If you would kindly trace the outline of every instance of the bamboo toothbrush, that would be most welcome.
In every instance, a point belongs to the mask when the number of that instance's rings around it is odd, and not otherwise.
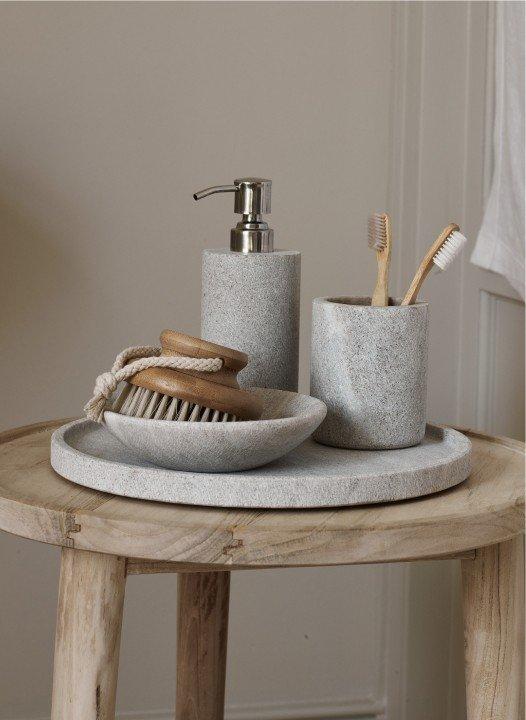
[[[467,240],[465,236],[459,232],[459,227],[456,223],[451,223],[443,230],[435,241],[431,246],[422,261],[415,275],[407,292],[402,301],[401,305],[410,305],[415,303],[421,287],[425,279],[434,265],[441,271],[445,270],[461,252]]]
[[[389,215],[385,213],[376,213],[370,216],[368,226],[368,242],[369,246],[376,251],[377,261],[378,266],[376,286],[372,296],[371,306],[386,306],[389,304],[388,285],[388,279],[391,251],[391,223]]]
[[[193,370],[176,370],[168,368],[152,367],[139,371],[125,382],[124,389],[111,408],[113,412],[146,419],[199,422],[226,422],[259,419],[262,412],[262,403],[254,395],[239,388],[236,375],[248,364],[247,354],[173,331],[166,330],[161,333],[161,356],[182,356],[194,358],[221,358],[224,364],[218,372],[210,373]]]

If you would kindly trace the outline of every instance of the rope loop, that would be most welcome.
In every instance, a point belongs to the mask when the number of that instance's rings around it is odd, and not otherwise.
[[[87,418],[99,423],[103,423],[103,415],[109,404],[110,399],[120,382],[128,379],[140,371],[153,367],[166,368],[177,370],[188,370],[213,373],[219,371],[223,365],[223,360],[219,358],[195,358],[184,356],[160,356],[161,348],[156,346],[131,346],[118,354],[113,364],[111,371],[100,374],[96,379],[92,397],[84,407]]]

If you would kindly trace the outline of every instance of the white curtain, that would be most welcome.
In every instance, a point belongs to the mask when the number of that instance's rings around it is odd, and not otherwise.
[[[525,294],[525,227],[524,223],[525,203],[525,179],[524,114],[525,104],[524,49],[525,14],[523,2],[496,2],[495,122],[494,127],[494,169],[490,191],[483,221],[471,259],[471,263],[503,275],[524,300]]]

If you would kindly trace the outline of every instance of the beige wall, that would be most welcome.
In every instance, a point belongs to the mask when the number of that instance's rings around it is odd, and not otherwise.
[[[257,174],[274,179],[272,222],[278,246],[303,250],[304,368],[310,297],[326,292],[366,292],[371,286],[375,266],[362,234],[368,209],[385,205],[388,161],[390,9],[383,5],[149,3],[33,3],[2,5],[2,119],[1,192],[6,233],[2,283],[2,340],[12,351],[2,368],[12,379],[6,386],[4,425],[78,412],[92,385],[93,378],[123,345],[154,339],[164,326],[198,332],[201,248],[225,246],[234,218],[231,198],[216,197],[196,206],[191,193],[208,184],[229,182],[239,175]],[[37,355],[47,377],[43,383],[29,350]]]
[[[374,282],[374,259],[366,245],[364,229],[368,212],[386,207],[393,212],[398,248],[392,265],[395,291],[405,288],[425,244],[453,217],[474,234],[480,222],[487,122],[490,5],[463,3],[168,3],[51,3],[0,4],[0,214],[2,219],[1,308],[2,427],[79,414],[97,375],[124,345],[153,341],[164,326],[198,334],[201,248],[225,246],[234,219],[230,199],[215,197],[197,206],[190,196],[196,189],[252,173],[274,179],[272,224],[278,245],[303,252],[302,303],[302,387],[307,388],[310,298],[324,294],[368,294]],[[234,577],[228,691],[230,716],[239,720],[371,715],[381,716],[387,706],[389,720],[458,720],[463,712],[457,636],[456,566],[439,563],[423,568],[344,568],[239,574]],[[58,553],[56,549],[1,535],[0,720],[45,718],[48,713]],[[430,418],[500,426],[500,416],[485,418],[475,389],[462,380],[476,360],[477,336],[461,354],[461,329],[477,325],[479,292],[511,298],[513,314],[504,314],[505,341],[516,344],[515,360],[497,358],[497,377],[516,374],[523,357],[516,333],[523,323],[523,308],[502,283],[484,289],[481,272],[470,269],[465,258],[445,279],[431,279],[428,296],[433,300]],[[118,706],[135,717],[168,718],[174,691],[175,578],[146,577],[129,580]],[[506,433],[518,433],[522,420],[519,402]],[[447,36],[452,47],[444,54],[443,38]]]

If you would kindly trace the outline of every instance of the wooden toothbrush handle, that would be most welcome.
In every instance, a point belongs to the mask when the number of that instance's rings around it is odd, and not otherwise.
[[[383,307],[389,304],[388,282],[391,252],[391,223],[389,215],[385,214],[386,244],[384,249],[376,252],[378,268],[376,285],[372,297],[371,306]]]
[[[450,223],[440,234],[431,246],[420,264],[408,290],[403,299],[401,305],[411,305],[415,303],[422,285],[425,279],[433,266],[433,258],[437,252],[451,233],[459,230],[459,226],[454,223]]]

